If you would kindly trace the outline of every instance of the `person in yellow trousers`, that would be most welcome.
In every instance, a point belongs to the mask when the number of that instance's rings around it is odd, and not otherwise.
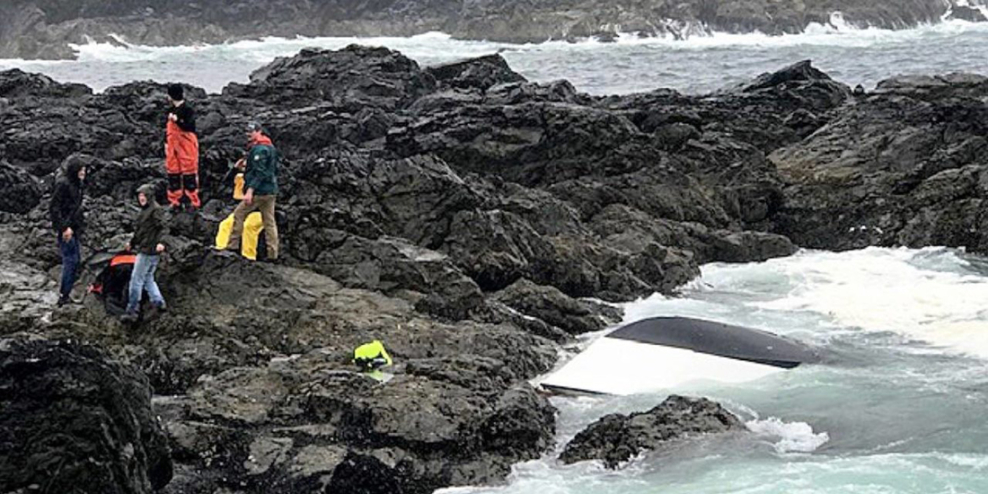
[[[243,257],[253,261],[257,261],[257,249],[263,228],[263,220],[260,212],[256,211],[249,214],[244,222],[240,253]],[[225,220],[220,223],[215,240],[215,249],[224,250],[228,248],[235,220],[234,214],[232,212]],[[241,171],[235,177],[233,198],[238,201],[242,201],[245,195],[244,186],[244,175]],[[238,169],[243,170],[243,159],[237,165]]]
[[[242,256],[252,261],[257,261],[257,248],[263,228],[263,220],[260,212],[251,212],[244,221],[243,234],[240,251]],[[215,239],[215,248],[218,250],[226,250],[230,243],[229,240],[232,232],[235,219],[232,212],[225,220],[221,222]]]

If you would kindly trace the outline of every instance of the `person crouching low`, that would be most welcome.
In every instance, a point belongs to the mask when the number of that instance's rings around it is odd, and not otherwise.
[[[163,209],[155,202],[153,185],[144,185],[137,190],[138,201],[141,209],[136,220],[133,236],[126,249],[136,252],[136,259],[130,279],[127,309],[121,320],[125,322],[137,322],[143,291],[147,292],[151,302],[161,311],[166,311],[166,303],[155,280],[155,274],[161,255],[165,250],[165,246],[162,242],[168,228]]]

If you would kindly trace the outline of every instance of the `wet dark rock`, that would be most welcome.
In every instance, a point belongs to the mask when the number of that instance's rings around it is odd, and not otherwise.
[[[818,81],[831,81],[831,78],[820,70],[813,68],[810,61],[802,61],[775,72],[762,74],[753,81],[742,85],[739,89],[743,92],[751,92],[787,84]]]
[[[355,113],[366,107],[375,107],[387,110],[394,110],[405,106],[413,100],[434,90],[437,83],[432,76],[420,70],[416,62],[393,50],[352,45],[330,55],[327,50],[305,49],[294,57],[282,58],[254,72],[249,85],[229,85],[223,93],[235,97],[256,99],[266,103],[291,108],[300,108],[322,101],[328,102],[334,107]]]
[[[455,214],[450,225],[450,234],[445,238],[443,247],[485,291],[495,291],[505,287],[524,276],[531,276],[544,266],[555,263],[555,249],[521,218],[511,213],[500,211],[466,211]]]
[[[616,414],[607,415],[580,432],[566,447],[559,458],[567,464],[590,460],[601,460],[607,468],[616,468],[644,451],[661,449],[671,441],[693,438],[703,435],[745,431],[745,427],[739,418],[718,404],[704,398],[691,398],[672,395],[653,409],[628,415]]]
[[[927,245],[963,246],[971,252],[988,252],[984,215],[976,212],[988,198],[984,185],[987,111],[981,99],[988,95],[988,84],[982,76],[957,74],[937,77],[900,77],[881,82],[878,90],[843,110],[805,142],[780,149],[769,156],[786,182],[786,205],[778,212],[776,231],[807,247],[841,250],[876,245],[917,247]]]
[[[163,432],[151,409],[151,393],[146,378],[131,369],[113,362],[97,349],[70,342],[56,342],[27,338],[5,338],[0,340],[0,414],[0,472],[5,491],[29,492],[42,485],[48,491],[71,492],[83,486],[90,492],[115,493],[151,493],[167,485],[172,476],[172,462]]]
[[[0,98],[26,98],[30,97],[41,98],[47,97],[68,98],[83,98],[93,94],[92,90],[83,84],[70,84],[60,83],[44,75],[26,73],[17,69],[0,72]]]
[[[334,470],[326,489],[325,493],[336,492],[349,492],[365,494],[391,494],[397,492],[403,492],[397,480],[397,472],[392,468],[373,456],[350,453]]]
[[[486,90],[499,84],[523,82],[527,82],[525,78],[511,69],[502,56],[496,54],[467,60],[430,67],[426,69],[441,85],[462,89],[475,89]]]
[[[960,96],[975,98],[984,97],[988,80],[984,75],[960,73],[955,73],[946,75],[926,76],[921,75],[905,76],[898,76],[881,81],[877,85],[876,92],[886,94],[890,93],[903,95],[918,99],[936,99]]]
[[[4,161],[0,161],[0,183],[5,184],[7,191],[0,199],[0,211],[22,214],[26,213],[39,204],[42,195],[40,185],[35,178],[23,170],[14,167]]]
[[[984,13],[979,9],[965,5],[955,5],[950,9],[948,18],[951,19],[962,20],[970,22],[984,22],[988,21]]]
[[[523,279],[495,294],[495,298],[510,307],[529,317],[534,317],[574,335],[602,330],[619,322],[624,312],[620,309],[593,301],[572,299],[553,287],[540,286]]]

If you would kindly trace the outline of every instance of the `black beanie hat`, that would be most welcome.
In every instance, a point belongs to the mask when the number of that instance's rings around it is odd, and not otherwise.
[[[247,128],[248,132],[252,132],[257,131],[262,133],[266,135],[267,133],[263,126],[259,122],[255,121],[249,121],[247,124]]]
[[[184,89],[181,85],[177,84],[172,84],[168,86],[167,92],[170,98],[176,101],[184,100]]]

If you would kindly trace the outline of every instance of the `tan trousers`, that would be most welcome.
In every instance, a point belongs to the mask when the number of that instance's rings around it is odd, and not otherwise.
[[[252,204],[248,205],[242,200],[233,212],[234,222],[227,249],[239,249],[245,220],[250,213],[256,210],[261,213],[264,235],[265,235],[268,259],[274,260],[278,258],[279,248],[278,233],[275,218],[275,195],[267,195],[263,196],[254,196]]]

